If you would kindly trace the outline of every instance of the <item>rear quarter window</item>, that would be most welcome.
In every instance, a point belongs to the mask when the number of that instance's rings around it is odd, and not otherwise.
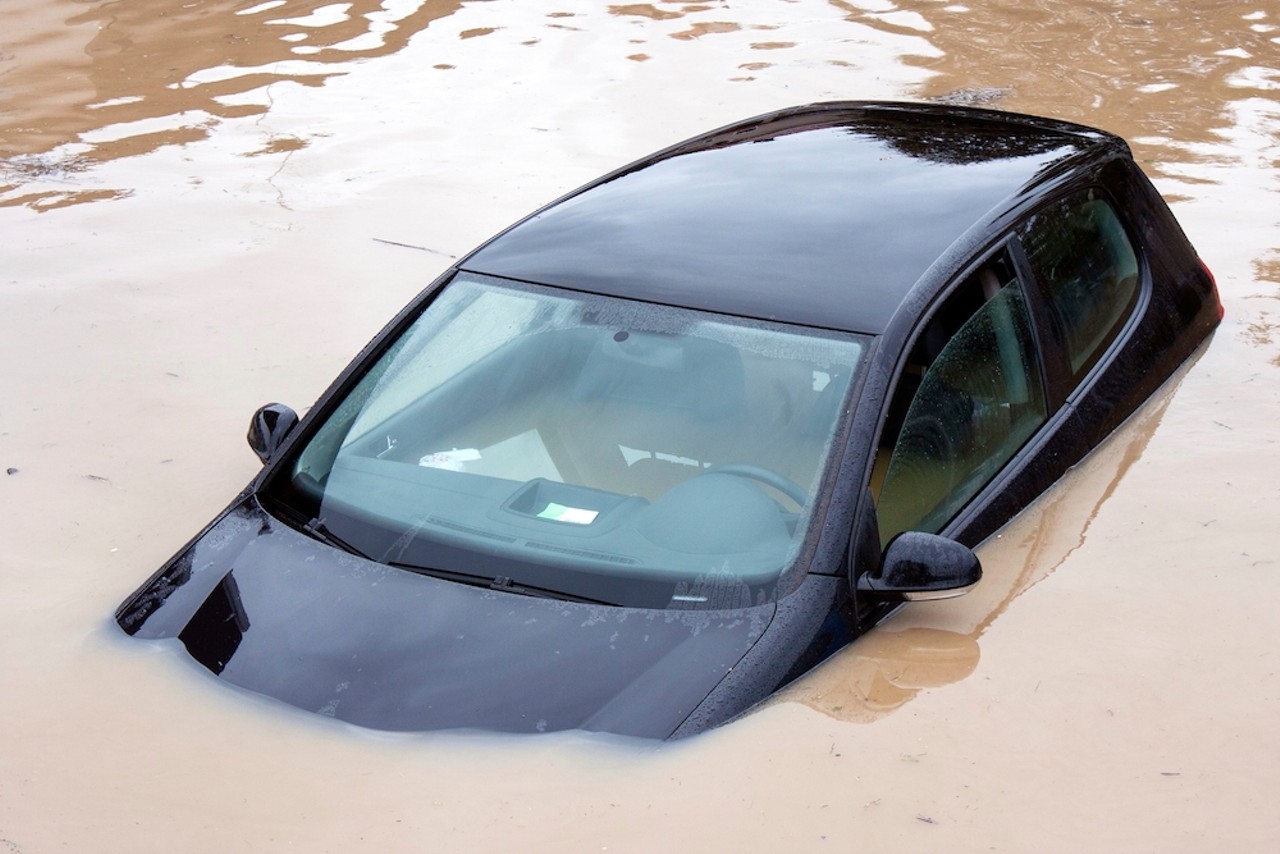
[[[1020,230],[1020,236],[1045,301],[1055,337],[1062,345],[1073,386],[1078,383],[1113,341],[1136,303],[1139,287],[1139,262],[1135,248],[1116,212],[1099,190],[1087,189],[1054,201],[1033,215]]]

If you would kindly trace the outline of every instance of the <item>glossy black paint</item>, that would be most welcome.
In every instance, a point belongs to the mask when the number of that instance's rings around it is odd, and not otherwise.
[[[1134,412],[1210,335],[1222,317],[1214,282],[1158,193],[1127,154],[1126,150],[1101,152],[1097,160],[1038,188],[1037,192],[1011,206],[1010,214],[996,220],[1005,229],[1046,202],[1079,187],[1096,187],[1112,200],[1136,244],[1144,248],[1139,303],[1126,327],[1089,375],[1075,388],[1050,375],[1049,385],[1056,390],[1049,422],[1037,435],[942,533],[975,546],[1038,496]],[[963,266],[931,289],[917,287],[883,338],[868,380],[867,398],[877,398],[882,409],[901,361],[930,304],[936,304],[969,269]],[[974,241],[963,250],[968,258],[980,256],[984,242]],[[987,246],[1012,239],[997,229],[986,237]],[[879,421],[865,424],[871,436],[878,435]],[[1027,282],[1035,278],[1025,267],[1021,272]],[[1013,253],[1025,264],[1015,240]]]
[[[1116,137],[1076,125],[984,111],[914,105],[837,103],[786,110],[714,131],[616,171],[522,221],[458,263],[405,308],[359,355],[294,429],[279,437],[261,474],[230,507],[121,606],[116,618],[125,631],[143,638],[179,638],[191,656],[225,680],[307,710],[374,727],[405,729],[476,727],[510,732],[581,728],[653,737],[690,735],[733,718],[838,649],[900,604],[895,596],[869,595],[863,576],[880,571],[881,555],[868,483],[871,459],[905,355],[929,314],[984,255],[1001,246],[1029,277],[1015,232],[1019,221],[1055,195],[1088,185],[1107,195],[1144,251],[1140,304],[1125,330],[1080,387],[1070,387],[1050,364],[1050,421],[941,533],[972,546],[1010,519],[1113,430],[1209,336],[1221,314],[1211,279],[1164,204]],[[611,608],[535,599],[418,576],[338,552],[265,512],[256,497],[365,369],[459,269],[688,307],[879,335],[851,405],[836,469],[814,501],[818,527],[773,604],[732,611],[679,611]]]
[[[296,412],[289,406],[278,403],[270,403],[259,408],[252,418],[246,438],[251,448],[263,463],[269,462],[276,452],[299,422]]]
[[[954,540],[933,534],[917,531],[904,531],[888,544],[878,569],[862,573],[857,580],[857,590],[871,597],[882,597],[914,599],[945,598],[964,592],[978,583],[982,575],[981,563],[972,551]]]
[[[375,728],[401,731],[470,727],[511,733],[584,729],[655,738],[668,737],[762,636],[774,617],[775,603],[728,610],[653,610],[614,608],[523,596],[426,577],[339,552],[273,519],[251,497],[237,504],[169,566],[148,595],[135,597],[117,616],[121,627],[138,638],[178,637],[191,656],[226,681],[312,712]],[[832,578],[814,582],[832,596]],[[734,705],[714,724],[741,709]],[[805,637],[796,649],[807,649],[811,637]]]
[[[833,105],[735,125],[662,153],[600,180],[508,230],[462,263],[463,269],[562,287],[734,314],[865,333],[881,333],[911,288],[948,247],[1023,187],[1114,141],[1098,132],[1064,125],[1022,125],[997,114],[899,106],[891,108]]]

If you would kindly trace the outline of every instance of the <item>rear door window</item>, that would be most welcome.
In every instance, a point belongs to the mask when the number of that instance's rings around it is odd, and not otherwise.
[[[1020,230],[1020,237],[1044,297],[1052,333],[1062,348],[1072,386],[1076,385],[1101,356],[1127,319],[1138,296],[1139,268],[1137,254],[1119,218],[1100,192],[1091,188],[1057,200],[1031,216]]]

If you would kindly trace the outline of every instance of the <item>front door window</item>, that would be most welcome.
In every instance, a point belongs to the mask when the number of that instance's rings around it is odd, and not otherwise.
[[[892,405],[881,456],[872,488],[878,487],[877,511],[883,543],[904,530],[940,531],[999,471],[1046,420],[1047,412],[1039,365],[1022,289],[1005,256],[999,256],[980,267],[939,309],[916,341]]]

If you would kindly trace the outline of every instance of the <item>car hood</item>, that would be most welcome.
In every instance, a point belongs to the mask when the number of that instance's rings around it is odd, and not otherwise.
[[[660,738],[670,735],[762,635],[775,614],[773,604],[721,611],[647,610],[572,603],[474,587],[415,574],[340,552],[277,521],[250,498],[232,508],[121,606],[116,619],[125,631],[140,638],[179,638],[187,653],[224,680],[312,712],[379,729],[410,730],[469,728],[514,732],[584,729]]]

